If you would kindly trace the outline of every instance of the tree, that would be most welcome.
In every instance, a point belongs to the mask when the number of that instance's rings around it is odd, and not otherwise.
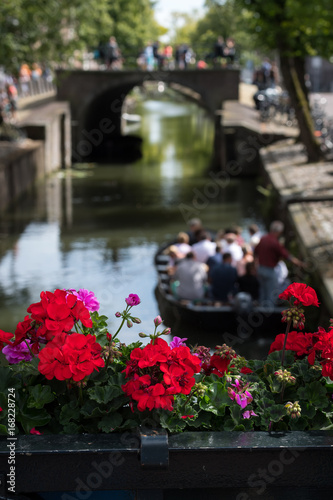
[[[67,65],[75,52],[95,48],[101,43],[106,43],[111,35],[116,36],[119,46],[125,56],[136,56],[141,47],[151,38],[156,39],[164,32],[154,19],[154,2],[147,0],[97,0],[53,0],[0,0],[0,34],[1,38],[0,53],[0,63],[9,72],[16,73],[23,62],[30,64],[37,62],[45,62],[49,64]]]
[[[330,0],[318,0],[314,3],[301,0],[236,0],[237,7],[242,9],[248,20],[246,27],[252,32],[258,46],[262,44],[272,50],[276,49],[279,56],[280,67],[284,85],[290,96],[291,102],[294,108],[300,131],[300,139],[306,147],[309,162],[320,161],[323,157],[319,144],[315,138],[305,83],[305,60],[307,56],[319,55],[326,58],[332,53],[333,45],[332,31],[333,27],[333,14]]]
[[[111,27],[111,20],[107,12],[108,0],[97,1],[93,0],[73,0],[69,2],[65,0],[2,0],[0,4],[0,31],[1,39],[0,60],[8,72],[17,72],[22,62],[30,64],[34,62],[60,63],[67,63],[69,59],[77,49],[82,49],[95,44],[98,37],[103,31],[106,35]]]
[[[213,48],[218,36],[222,36],[225,40],[229,37],[235,38],[237,54],[249,55],[252,48],[252,54],[255,46],[251,34],[244,30],[244,17],[242,11],[236,6],[236,0],[225,0],[220,2],[212,0],[205,0],[206,11],[204,16],[198,20],[196,28],[191,35],[191,42],[195,52],[200,53],[202,57],[208,60],[212,56]]]
[[[104,41],[106,42],[111,34],[115,36],[122,54],[127,62],[132,60],[136,61],[137,57],[141,51],[146,45],[148,41],[156,41],[166,30],[157,23],[154,17],[154,3],[150,0],[138,0],[134,1],[130,0],[108,0],[109,5],[108,10],[112,24],[109,36]]]

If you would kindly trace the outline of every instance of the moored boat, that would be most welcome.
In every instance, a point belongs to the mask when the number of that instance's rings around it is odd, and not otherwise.
[[[273,307],[265,307],[253,302],[250,296],[241,292],[236,295],[232,303],[224,303],[210,299],[204,299],[195,301],[175,298],[170,286],[170,277],[168,273],[168,256],[162,252],[169,245],[165,245],[156,253],[155,262],[158,278],[155,293],[161,315],[168,326],[183,324],[193,325],[198,329],[209,329],[224,333],[224,340],[229,341],[225,334],[229,335],[231,342],[234,337],[257,339],[261,336],[274,338],[276,334],[283,332],[284,328],[281,324],[281,313],[283,308],[279,306]]]

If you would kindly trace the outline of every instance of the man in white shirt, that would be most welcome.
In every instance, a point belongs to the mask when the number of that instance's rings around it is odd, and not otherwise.
[[[192,249],[195,255],[198,262],[205,263],[207,262],[208,258],[213,256],[216,252],[216,243],[211,241],[210,235],[206,231],[202,231],[199,235],[198,242],[192,245]]]
[[[177,298],[192,300],[198,299],[202,299],[205,295],[207,276],[206,266],[196,260],[193,252],[189,252],[184,259],[179,262],[177,266],[173,277],[175,286],[171,286]]]

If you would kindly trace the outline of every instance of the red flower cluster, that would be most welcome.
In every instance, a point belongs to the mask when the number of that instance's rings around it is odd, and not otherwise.
[[[237,358],[235,351],[231,348],[224,344],[221,346],[216,346],[216,351],[210,358],[208,362],[203,363],[202,368],[206,375],[214,374],[222,378],[226,373],[231,362],[236,356]]]
[[[280,299],[285,300],[290,300],[291,296],[295,298],[294,304],[296,305],[300,303],[304,305],[304,306],[308,306],[312,305],[319,306],[318,299],[315,290],[311,287],[303,283],[293,283],[287,287],[279,296]]]
[[[78,333],[67,334],[63,332],[58,334],[43,348],[39,354],[39,364],[38,369],[49,381],[54,377],[59,380],[68,380],[72,379],[76,382],[83,380],[86,376],[90,375],[94,370],[104,366],[104,361],[101,357],[101,346],[96,341],[96,337],[90,334],[86,335]]]
[[[301,358],[307,356],[310,365],[314,365],[316,358],[322,366],[322,376],[333,378],[333,327],[328,332],[320,326],[319,329],[316,333],[301,333],[294,331],[289,332],[286,343],[286,350],[292,350],[297,358]],[[269,354],[275,351],[281,351],[283,347],[285,336],[285,334],[278,334],[270,348]]]
[[[15,333],[15,338],[13,342],[9,341],[9,334],[0,330],[0,341],[16,345],[28,338],[31,342],[31,349],[35,354],[39,352],[40,342],[45,343],[51,340],[57,335],[63,332],[69,333],[73,328],[75,323],[81,321],[82,325],[88,328],[93,326],[89,311],[84,305],[83,302],[70,292],[58,289],[53,292],[41,292],[41,301],[30,305],[27,310],[31,316],[27,315],[23,321],[18,323]]]
[[[195,383],[194,374],[200,372],[200,359],[196,356],[191,354],[190,349],[186,346],[181,346],[171,349],[167,342],[160,338],[157,338],[143,348],[136,348],[131,353],[130,359],[125,370],[126,378],[131,379],[121,387],[131,399],[133,408],[133,400],[137,402],[137,407],[139,411],[143,411],[147,409],[151,410],[155,408],[160,408],[172,411],[175,394],[189,394],[192,388]]]

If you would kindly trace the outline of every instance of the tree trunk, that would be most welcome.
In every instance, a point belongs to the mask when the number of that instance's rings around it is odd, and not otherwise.
[[[295,110],[295,114],[297,119],[300,132],[300,139],[306,149],[309,163],[317,162],[324,159],[324,155],[321,150],[318,142],[314,135],[314,129],[305,85],[304,84],[304,61],[300,58],[296,59],[288,56],[280,55],[280,66],[283,79],[284,85],[289,94],[292,106]]]

